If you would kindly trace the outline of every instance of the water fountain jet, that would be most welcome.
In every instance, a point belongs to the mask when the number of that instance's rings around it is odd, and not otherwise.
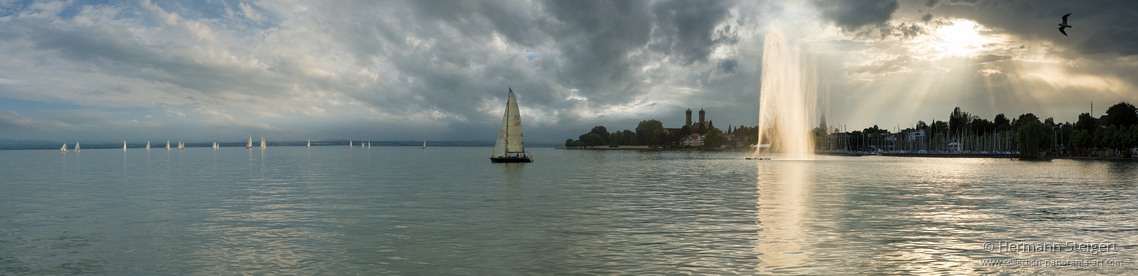
[[[817,100],[818,75],[814,56],[808,52],[802,44],[785,38],[783,34],[777,30],[771,30],[765,37],[762,66],[759,114],[759,132],[760,144],[766,143],[770,145],[769,149],[757,148],[756,153],[768,152],[781,154],[782,158],[802,160],[813,159],[814,149],[814,140],[811,124],[815,119]]]

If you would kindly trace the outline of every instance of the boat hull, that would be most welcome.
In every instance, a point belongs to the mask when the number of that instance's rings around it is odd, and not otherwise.
[[[533,159],[530,157],[492,157],[490,158],[493,163],[528,163],[533,162]]]

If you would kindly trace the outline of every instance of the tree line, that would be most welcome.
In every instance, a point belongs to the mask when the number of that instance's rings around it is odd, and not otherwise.
[[[684,126],[678,130],[669,131],[665,129],[660,121],[653,119],[640,121],[635,130],[628,130],[609,132],[605,126],[595,126],[589,132],[582,134],[576,139],[566,139],[565,148],[581,147],[604,146],[637,145],[670,147],[682,145],[683,138],[687,137],[694,133],[701,134],[704,142],[702,148],[716,148],[722,145],[728,145],[730,141],[729,136],[738,139],[748,139],[748,144],[757,143],[757,127],[731,127],[725,132],[715,127],[713,121],[708,121],[707,125],[697,124],[694,130],[692,126]],[[743,134],[742,137],[737,137],[736,133]]]
[[[885,148],[908,150],[946,151],[955,148],[964,151],[1019,151],[1021,155],[1036,156],[1044,152],[1066,155],[1080,155],[1093,154],[1098,150],[1120,150],[1138,147],[1138,108],[1126,101],[1110,106],[1101,120],[1083,112],[1075,123],[1056,123],[1053,118],[1041,119],[1030,112],[1010,119],[1003,114],[998,114],[991,121],[962,111],[958,106],[951,112],[948,121],[934,121],[930,124],[919,120],[914,128],[901,129],[897,135],[919,130],[924,131],[925,137],[914,141],[901,137],[887,138],[894,133],[876,126],[857,131],[829,135],[823,122],[821,129],[815,129],[815,137],[820,150],[837,150],[864,151]],[[1128,157],[1130,150],[1123,150],[1122,154]]]

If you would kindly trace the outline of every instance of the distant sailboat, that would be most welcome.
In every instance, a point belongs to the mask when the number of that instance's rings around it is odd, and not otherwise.
[[[266,147],[265,139],[262,137],[261,141],[260,146],[261,149],[265,149]]]
[[[426,149],[427,147],[426,141],[424,140],[423,144],[422,149]]]
[[[185,148],[184,146],[184,142],[180,141],[179,140],[178,149],[180,150],[184,150]]]
[[[150,142],[148,141],[146,146],[146,150],[149,151],[150,149]]]
[[[252,147],[252,139],[250,135],[247,146],[247,149],[251,149]]]
[[[309,138],[308,141],[307,147],[310,148],[311,146],[311,142]]]
[[[66,143],[64,143],[61,149],[61,152],[68,152]]]
[[[370,145],[370,141],[368,141],[367,145],[367,149],[368,148],[372,147]]]
[[[80,152],[80,147],[78,142],[77,142],[74,149],[75,149],[75,152]]]
[[[212,148],[215,149],[219,149],[219,145],[216,141],[215,143],[214,141],[213,146]]]
[[[349,147],[354,147],[352,143],[353,143],[350,139],[349,143]]]
[[[124,143],[123,150],[126,151],[127,149],[127,145],[125,140],[124,139]]]
[[[507,105],[504,113],[501,127],[491,159],[495,163],[505,163],[532,162],[532,156],[528,156],[524,150],[521,121],[519,108],[514,94],[510,88]]]
[[[169,150],[167,151],[171,150],[170,145],[169,139],[166,145],[166,150]]]

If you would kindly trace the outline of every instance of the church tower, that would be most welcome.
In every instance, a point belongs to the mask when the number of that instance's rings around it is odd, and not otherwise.
[[[702,127],[705,123],[705,112],[701,107],[701,110],[699,112],[699,123]]]
[[[691,111],[690,108],[686,110],[686,121],[685,125],[689,127],[689,129],[692,125],[692,109]]]

